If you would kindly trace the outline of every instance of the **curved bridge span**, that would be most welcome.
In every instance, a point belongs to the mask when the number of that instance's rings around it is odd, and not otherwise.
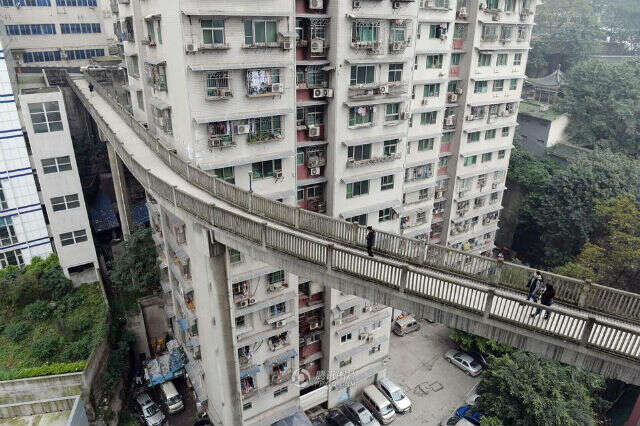
[[[614,378],[640,385],[640,295],[545,272],[545,279],[554,283],[557,304],[550,308],[551,318],[545,321],[541,315],[531,319],[530,314],[536,305],[523,301],[522,292],[532,269],[429,244],[422,241],[382,232],[377,233],[376,258],[368,257],[364,251],[366,230],[357,225],[280,203],[239,188],[190,165],[165,147],[121,106],[97,83],[87,76],[83,78],[67,78],[69,84],[96,123],[102,134],[132,174],[164,207],[187,215],[211,231],[216,241],[242,251],[251,257],[348,293],[354,294],[378,303],[415,313],[429,319],[499,341]],[[96,90],[91,94],[88,88],[90,79]]]

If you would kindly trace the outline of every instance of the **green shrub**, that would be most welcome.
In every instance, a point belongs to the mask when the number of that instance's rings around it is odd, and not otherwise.
[[[57,265],[51,266],[44,270],[41,275],[41,279],[43,284],[43,289],[49,300],[59,300],[69,293],[73,290],[72,282],[64,276],[62,269]]]
[[[87,359],[91,353],[94,346],[91,336],[85,335],[79,340],[66,344],[62,353],[64,359],[66,359],[74,361],[78,360]]]
[[[24,340],[28,336],[32,329],[31,325],[25,322],[21,321],[15,321],[17,322],[12,322],[6,325],[4,329],[4,333],[8,338],[14,342],[19,342]]]
[[[42,362],[47,362],[54,358],[58,352],[60,348],[60,337],[52,333],[47,333],[39,339],[32,342],[30,349],[32,356]]]
[[[81,360],[81,361],[66,363],[56,363],[34,367],[8,370],[0,370],[0,381],[26,378],[77,372],[83,371],[86,366],[86,360]]]
[[[48,302],[44,300],[38,300],[24,307],[22,311],[22,317],[27,320],[34,321],[43,321],[49,318],[52,312],[52,308]]]

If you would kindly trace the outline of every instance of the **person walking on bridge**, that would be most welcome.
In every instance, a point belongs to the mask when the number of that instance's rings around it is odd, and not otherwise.
[[[553,302],[553,298],[555,297],[555,290],[551,283],[547,284],[543,293],[542,292],[541,301],[542,305],[551,306]],[[534,317],[541,313],[542,307],[537,307],[536,312],[531,314],[531,317]],[[544,320],[548,320],[550,316],[551,312],[549,310],[545,310]]]
[[[368,255],[372,257],[374,256],[373,252],[373,248],[375,244],[375,232],[371,226],[367,227],[368,232],[366,238],[367,247]]]
[[[528,293],[526,301],[533,300],[536,304],[538,301],[538,295],[541,291],[543,287],[543,279],[540,271],[536,271],[533,276],[529,280],[527,284]],[[521,302],[520,305],[524,305]]]

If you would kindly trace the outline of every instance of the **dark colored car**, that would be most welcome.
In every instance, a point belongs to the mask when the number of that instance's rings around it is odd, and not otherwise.
[[[460,407],[455,411],[455,415],[459,417],[459,418],[463,418],[469,421],[475,425],[480,425],[481,421],[485,414],[475,410],[473,406],[469,405],[465,405]]]
[[[326,423],[331,426],[354,426],[353,422],[352,422],[342,413],[339,410],[335,409],[329,412],[326,418]]]

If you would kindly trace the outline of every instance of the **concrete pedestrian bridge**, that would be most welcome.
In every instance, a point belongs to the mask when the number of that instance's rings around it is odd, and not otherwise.
[[[250,257],[347,293],[415,314],[457,329],[463,330],[630,383],[640,385],[640,295],[545,272],[545,281],[553,283],[557,294],[550,320],[529,317],[537,305],[523,301],[524,285],[534,270],[522,266],[473,255],[393,234],[378,232],[374,259],[366,255],[365,228],[351,223],[280,203],[239,188],[190,165],[169,150],[112,98],[106,90],[94,81],[95,92],[90,94],[87,78],[67,78],[68,83],[96,123],[101,134],[132,174],[162,206],[200,226],[214,241],[244,252]]]

